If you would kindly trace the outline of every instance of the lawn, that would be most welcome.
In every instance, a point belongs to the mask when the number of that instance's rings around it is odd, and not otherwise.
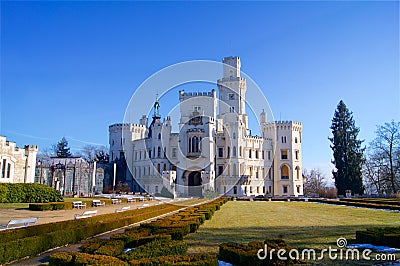
[[[205,222],[195,234],[190,234],[184,239],[189,245],[189,252],[193,253],[200,252],[207,252],[218,253],[218,244],[224,242],[238,242],[261,241],[267,238],[283,238],[293,248],[303,249],[308,248],[321,249],[326,248],[330,245],[335,248],[338,237],[345,237],[349,243],[354,242],[356,230],[377,226],[400,226],[400,213],[382,210],[330,205],[306,202],[265,202],[231,201],[221,207],[221,210],[216,212],[212,219]]]

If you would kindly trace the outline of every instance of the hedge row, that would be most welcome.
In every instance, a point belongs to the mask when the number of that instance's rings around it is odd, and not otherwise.
[[[46,185],[33,183],[0,183],[0,203],[29,203],[52,202],[59,202],[63,201],[62,197],[58,191],[51,187]]]
[[[66,266],[72,266],[95,265],[100,265],[121,266],[128,266],[129,264],[114,257],[107,256],[103,255],[95,255],[77,252],[58,252],[60,253],[55,253],[51,255],[49,261],[49,265]]]
[[[162,256],[155,258],[149,258],[137,260],[133,260],[128,263],[121,260],[117,258],[108,256],[100,255],[95,255],[83,253],[75,252],[61,252],[50,255],[49,265],[64,266],[98,265],[123,266],[131,265],[134,266],[160,266],[158,265],[171,266],[175,265],[182,266],[218,266],[218,261],[216,256],[209,254],[174,255],[170,256]]]
[[[193,207],[188,208],[185,210],[173,215],[146,224],[142,224],[141,227],[149,229],[151,234],[170,234],[173,240],[182,240],[185,235],[196,232],[199,227],[206,219],[210,219],[216,210],[219,210],[221,205],[229,200],[225,198],[220,198],[208,203]]]
[[[53,248],[68,244],[75,243],[92,236],[115,229],[119,228],[141,221],[163,214],[180,209],[182,207],[166,204],[146,208],[139,210],[135,210],[119,213],[95,216],[91,218],[76,220],[71,220],[48,224],[37,225],[19,229],[0,231],[0,264],[10,262],[28,256],[32,256]]]
[[[81,246],[81,251],[93,255],[104,255],[116,257],[132,265],[218,265],[217,257],[210,255],[185,255],[187,248],[187,244],[181,240],[183,236],[191,232],[195,232],[200,224],[204,222],[207,218],[210,219],[215,211],[219,209],[221,205],[225,203],[228,199],[219,199],[202,205],[194,207],[190,207],[178,213],[138,227],[126,229],[124,233],[113,235],[110,240],[101,240],[97,239],[89,241]],[[50,265],[76,265],[74,261],[74,255],[68,256],[68,253],[63,253],[50,260]],[[123,253],[123,248],[136,248],[126,253]],[[66,261],[71,264],[63,264]],[[94,257],[88,257],[89,260]],[[61,258],[64,262],[60,262]]]
[[[162,256],[179,255],[184,255],[188,249],[186,242],[177,240],[155,240],[148,243],[121,255],[119,258],[125,261],[129,262],[133,260],[138,260],[146,258],[154,258]]]
[[[381,228],[372,228],[368,229],[365,231],[356,231],[356,238],[357,242],[362,243],[378,245],[383,245],[396,248],[400,248],[400,227],[383,227]]]
[[[396,210],[400,210],[400,206],[393,205],[387,204],[370,202],[358,201],[348,201],[341,199],[342,200],[337,200],[317,199],[309,199],[310,202],[316,202],[329,204],[342,205],[358,207],[372,208],[379,209]]]
[[[400,206],[400,200],[396,199],[377,198],[344,198],[339,200],[346,202],[354,202],[359,203],[357,202],[364,203],[369,203],[380,204],[389,205]]]
[[[267,265],[290,265],[295,263],[295,261],[289,259],[287,260],[282,260],[278,258],[277,253],[278,249],[283,249],[287,251],[286,255],[290,249],[287,245],[285,241],[280,239],[274,240],[275,239],[269,240],[268,239],[263,242],[250,242],[246,244],[236,243],[232,242],[220,244],[219,249],[219,259],[223,261],[228,262],[237,266],[247,266],[252,265],[256,266]],[[267,256],[265,260],[260,260],[257,255],[258,251],[261,249],[265,250],[265,245],[267,246]],[[270,256],[272,248],[276,251],[272,253],[272,259]],[[264,255],[264,251],[261,255]]]

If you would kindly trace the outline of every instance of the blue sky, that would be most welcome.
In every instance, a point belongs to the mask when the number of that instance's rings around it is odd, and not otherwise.
[[[91,2],[9,2],[1,1],[1,126],[0,133],[20,146],[30,143],[45,149],[65,135],[68,139],[74,152],[87,143],[108,145],[108,128],[110,124],[123,121],[124,111],[135,89],[152,74],[165,67],[183,61],[201,59],[220,61],[223,56],[236,55],[241,57],[243,70],[262,88],[277,119],[303,121],[303,166],[307,168],[320,167],[328,176],[332,154],[329,145],[331,119],[338,103],[341,98],[354,114],[356,125],[360,127],[360,138],[371,141],[377,124],[400,118],[399,51],[399,2],[356,1],[348,2],[313,1],[303,2],[191,2]],[[212,86],[208,85],[203,88],[208,91]]]

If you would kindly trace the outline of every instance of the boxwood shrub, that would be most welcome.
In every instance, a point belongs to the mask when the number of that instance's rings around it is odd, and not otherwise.
[[[360,243],[364,243],[378,245],[383,245],[396,248],[400,248],[400,227],[379,227],[375,228],[370,228],[365,231],[356,231],[356,241]]]
[[[128,266],[129,264],[114,257],[102,255],[95,255],[83,253],[75,252],[68,252],[70,253],[63,252],[59,252],[51,255],[49,261],[49,265],[56,266],[73,266],[94,265],[98,265],[121,266]]]
[[[0,183],[0,203],[31,203],[54,202],[59,202],[63,201],[62,197],[58,191],[51,187],[46,185],[33,183]]]
[[[278,239],[268,239],[263,242],[250,242],[246,244],[230,242],[220,244],[219,249],[219,259],[223,261],[228,262],[237,266],[247,266],[252,265],[256,266],[263,265],[288,265],[296,263],[289,259],[284,261],[279,259],[276,252],[273,253],[272,260],[269,255],[267,257],[265,260],[261,260],[257,257],[257,253],[260,249],[264,249],[267,244],[267,251],[270,255],[271,248],[276,250],[283,249],[289,251],[289,248],[286,244],[284,240]]]
[[[171,266],[175,265],[186,266],[190,265],[193,266],[218,266],[218,260],[216,256],[211,254],[187,254],[189,255],[162,256],[155,258],[149,258],[136,260],[132,260],[129,262],[131,266],[154,266],[158,265]]]
[[[161,256],[176,255],[184,255],[187,250],[187,245],[184,241],[168,240],[156,240],[149,243],[140,246],[135,249],[128,252],[120,256],[121,259],[128,262],[134,260],[145,258],[153,258]]]

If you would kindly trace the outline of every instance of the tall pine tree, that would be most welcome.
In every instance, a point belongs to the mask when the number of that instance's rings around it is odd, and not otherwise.
[[[363,194],[364,189],[362,181],[363,148],[360,147],[363,141],[356,139],[360,129],[355,126],[355,123],[352,113],[346,106],[341,99],[333,116],[331,128],[333,137],[329,138],[332,144],[331,147],[334,159],[332,162],[335,166],[336,170],[332,171],[336,186],[339,195],[345,195],[346,190],[350,190],[355,194]]]
[[[67,158],[72,156],[71,151],[70,153],[70,149],[68,146],[68,142],[65,137],[63,137],[60,142],[58,142],[55,148],[55,152],[57,157],[62,158]]]

